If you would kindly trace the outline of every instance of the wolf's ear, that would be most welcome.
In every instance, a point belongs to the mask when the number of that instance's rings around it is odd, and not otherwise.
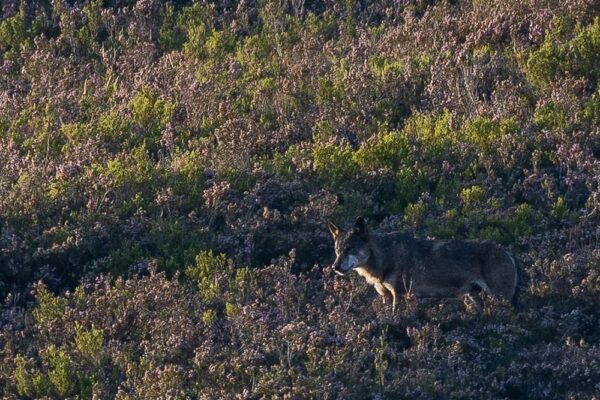
[[[369,233],[368,230],[367,224],[364,218],[362,217],[358,217],[355,223],[354,228],[354,232],[358,235],[362,237],[367,237]]]
[[[336,239],[341,233],[341,232],[340,228],[330,221],[328,221],[328,227],[334,239]]]

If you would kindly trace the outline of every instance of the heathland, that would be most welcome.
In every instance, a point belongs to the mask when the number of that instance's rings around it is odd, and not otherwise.
[[[599,0],[404,0],[226,0],[222,1],[94,0],[1,0],[0,5],[0,398],[404,399],[575,399],[600,397],[600,4]],[[330,268],[334,255],[327,219],[348,228],[360,214],[376,232],[407,231],[419,237],[489,239],[514,253],[523,268],[519,307],[514,310],[489,297],[481,314],[457,301],[400,300],[395,314],[359,276],[335,277]]]

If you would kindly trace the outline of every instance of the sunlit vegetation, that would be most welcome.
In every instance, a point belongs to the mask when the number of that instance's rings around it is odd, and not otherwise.
[[[554,399],[600,397],[600,19],[598,0],[538,1],[298,1],[276,0],[215,2],[139,0],[1,0],[0,6],[0,398],[253,398],[383,399],[474,398]],[[420,237],[494,240],[514,253],[523,268],[519,309],[511,310],[489,298],[481,315],[457,302],[402,300],[395,315],[361,279],[332,275],[333,245],[326,222],[329,218],[347,227],[361,214],[375,232],[406,231]]]

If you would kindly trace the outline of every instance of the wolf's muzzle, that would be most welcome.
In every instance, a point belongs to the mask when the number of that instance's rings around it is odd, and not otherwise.
[[[340,258],[336,259],[333,265],[334,271],[340,275],[343,275],[354,268],[358,265],[358,260],[356,256],[351,255],[340,261]]]

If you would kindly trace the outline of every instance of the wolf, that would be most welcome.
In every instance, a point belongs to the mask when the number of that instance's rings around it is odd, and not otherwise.
[[[394,313],[399,295],[411,295],[417,298],[469,298],[478,310],[483,310],[483,303],[479,295],[480,290],[511,302],[516,306],[517,290],[519,275],[516,261],[512,255],[491,241],[461,240],[438,240],[420,239],[398,232],[376,235],[370,233],[364,218],[358,217],[351,231],[345,233],[329,220],[328,227],[334,239],[336,259],[333,264],[334,271],[342,275],[354,270],[372,284],[385,301],[391,300]]]

